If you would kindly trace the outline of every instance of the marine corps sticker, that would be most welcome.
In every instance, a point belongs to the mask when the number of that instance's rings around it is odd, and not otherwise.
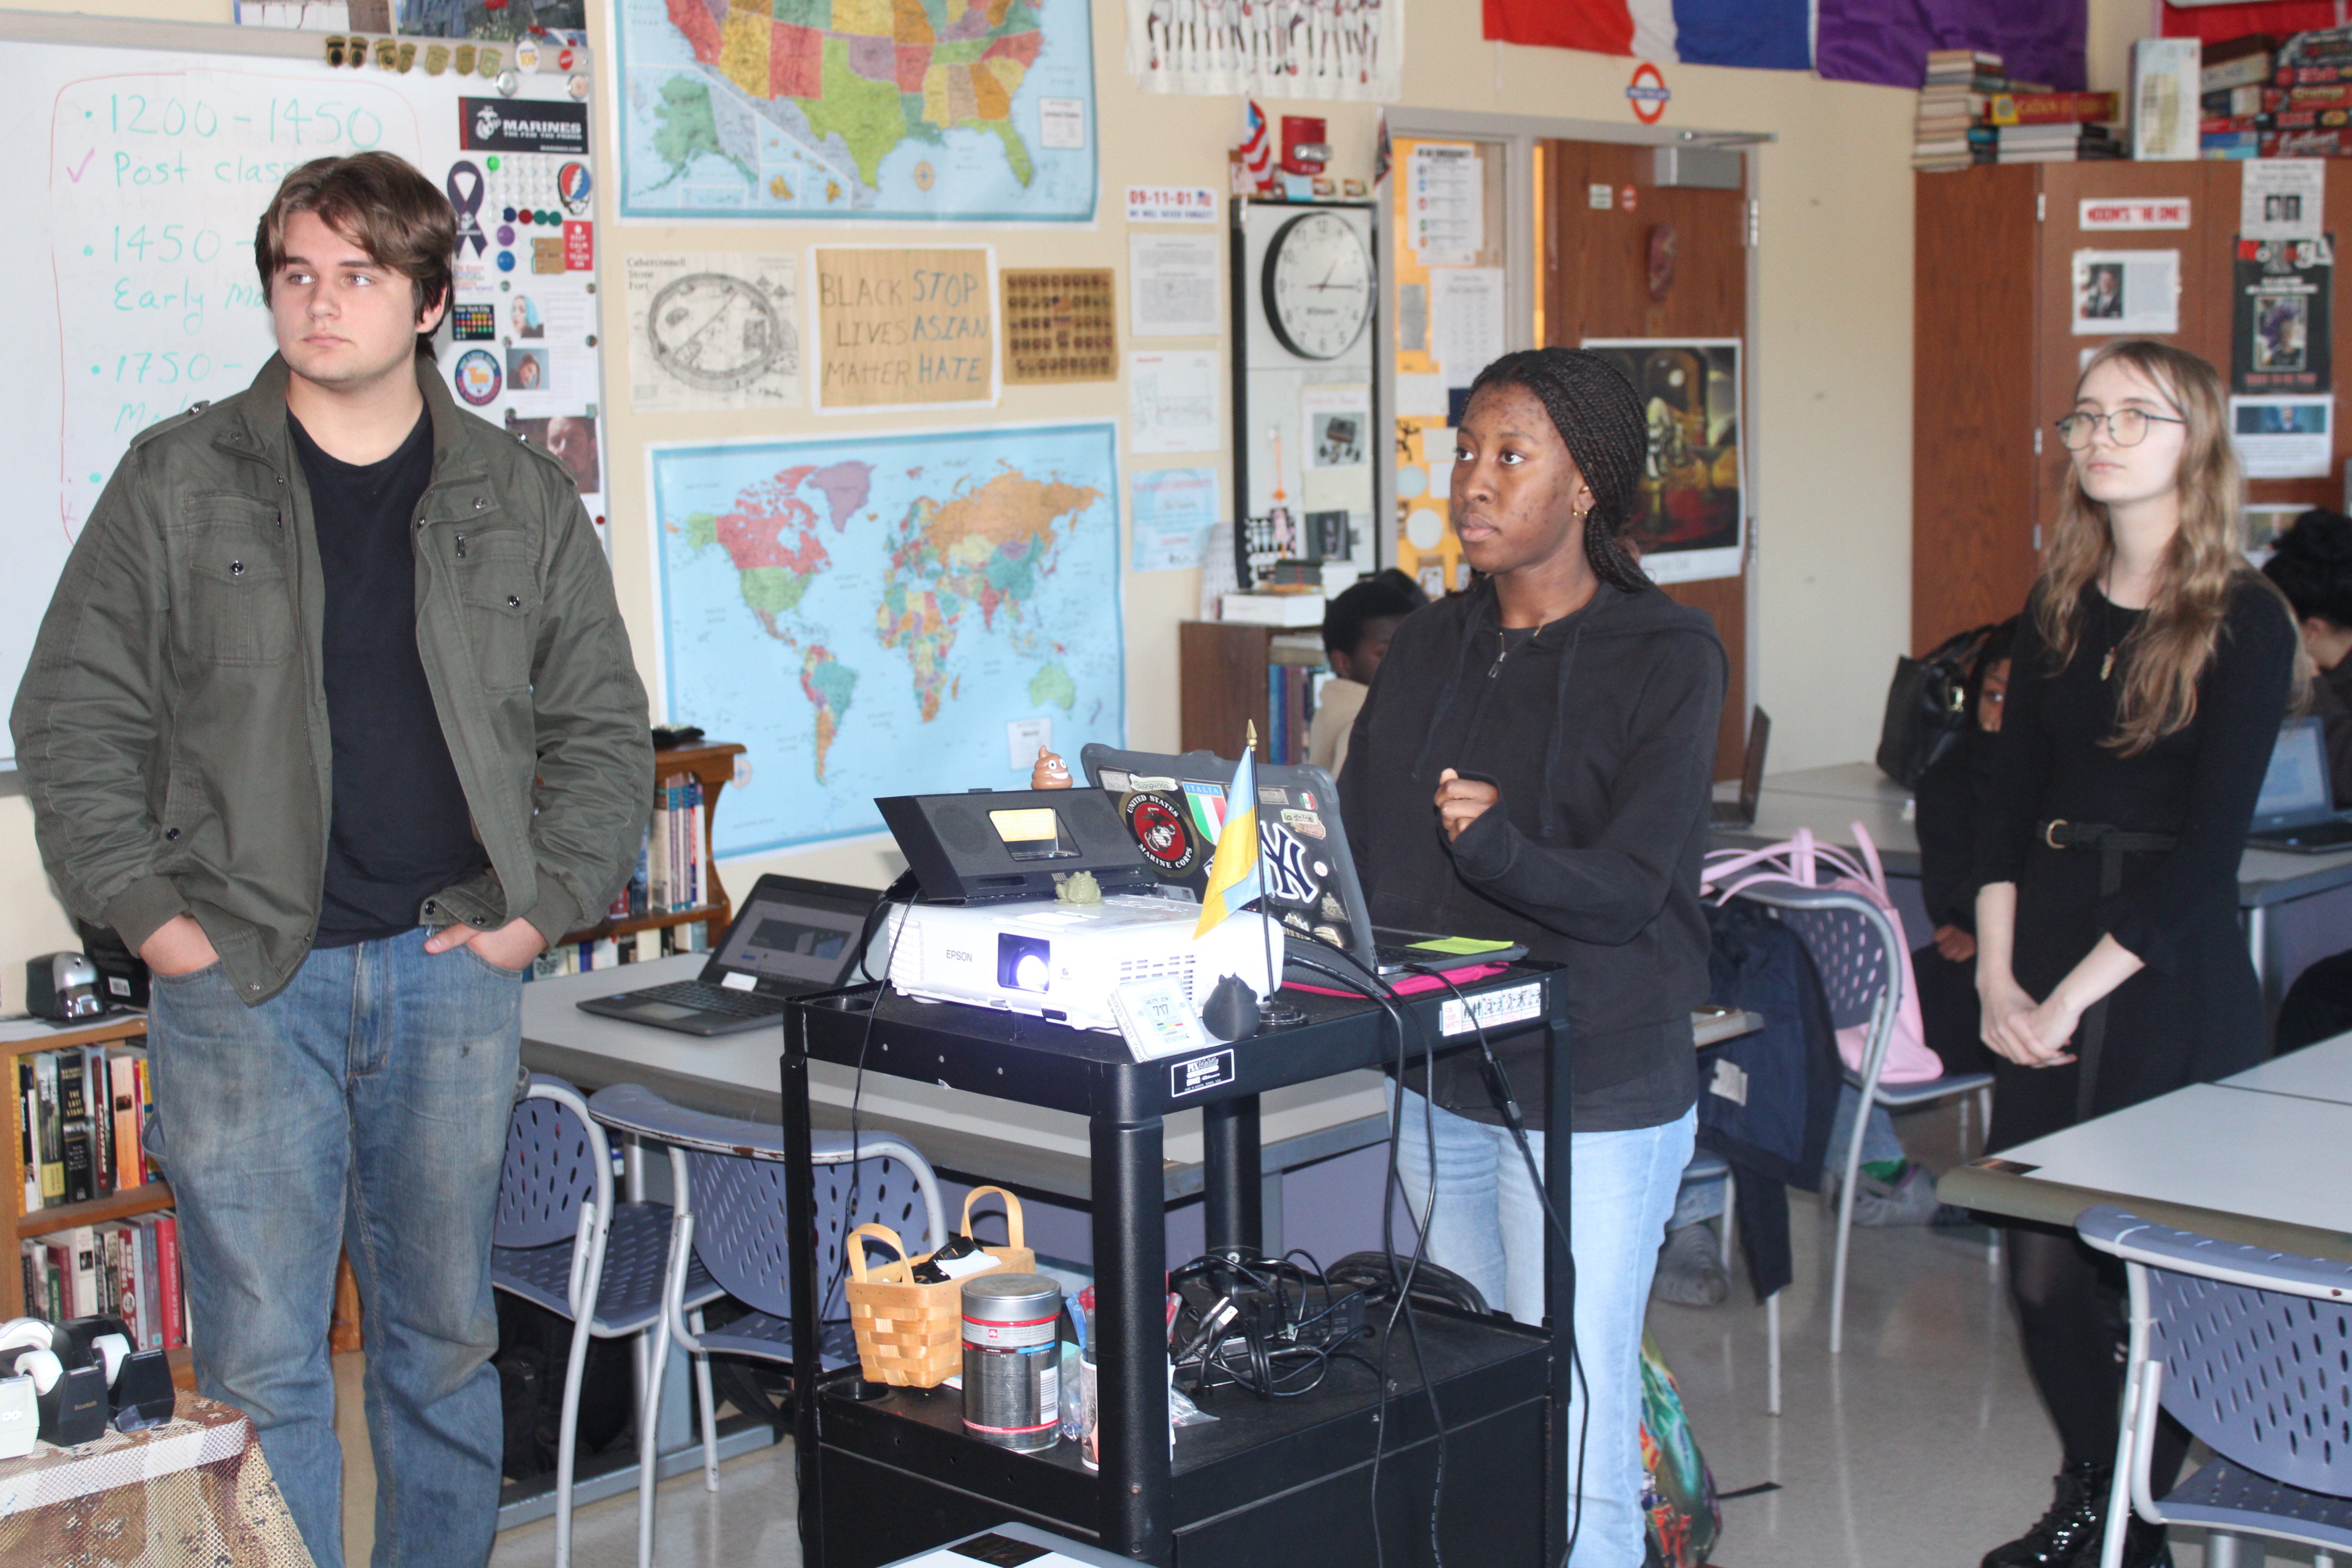
[[[1190,871],[1200,859],[1199,844],[1177,803],[1163,794],[1146,792],[1129,795],[1121,805],[1130,832],[1150,862],[1164,876],[1181,876]]]

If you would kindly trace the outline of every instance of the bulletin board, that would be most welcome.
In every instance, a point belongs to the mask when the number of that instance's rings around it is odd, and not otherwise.
[[[1462,394],[1482,367],[1502,353],[1508,339],[1506,279],[1506,147],[1456,137],[1396,139],[1390,184],[1393,243],[1391,319],[1394,323],[1396,397],[1393,423],[1394,562],[1433,595],[1467,585],[1467,570],[1448,512],[1452,457],[1452,426]]]
[[[164,417],[244,389],[275,349],[253,262],[255,225],[285,174],[313,158],[381,149],[402,154],[450,193],[461,232],[453,308],[435,339],[437,366],[465,407],[552,450],[572,470],[601,525],[604,486],[589,103],[572,94],[585,65],[509,78],[513,92],[478,76],[328,65],[320,34],[17,14],[0,21],[11,89],[0,105],[0,142],[24,153],[0,166],[0,210],[10,214],[10,243],[0,249],[0,286],[13,304],[11,374],[0,380],[0,488],[15,503],[0,515],[0,690],[14,692],[66,555],[132,437]]]

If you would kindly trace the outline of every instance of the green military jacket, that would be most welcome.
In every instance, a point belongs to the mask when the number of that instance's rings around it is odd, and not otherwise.
[[[323,593],[311,502],[288,426],[286,363],[274,356],[246,392],[166,421],[134,439],[75,544],[47,613],[11,720],[44,860],[69,910],[116,929],[133,948],[184,911],[196,918],[249,1005],[276,994],[305,960],[319,918],[328,845],[331,752],[321,668]],[[434,430],[431,479],[415,514],[416,628],[422,664],[487,863],[482,871],[424,901],[419,923],[494,927],[523,916],[551,942],[598,917],[635,865],[653,782],[647,710],[604,555],[565,468],[457,405],[430,363],[415,367]]]

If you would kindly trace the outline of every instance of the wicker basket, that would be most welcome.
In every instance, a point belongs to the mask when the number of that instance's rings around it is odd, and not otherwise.
[[[971,1235],[972,1201],[988,1193],[1005,1199],[1009,1246],[981,1248],[995,1260],[989,1268],[938,1283],[915,1283],[908,1279],[913,1266],[926,1259],[909,1259],[900,1237],[887,1226],[870,1223],[856,1227],[847,1251],[851,1279],[845,1291],[865,1381],[898,1386],[933,1388],[961,1370],[961,1280],[982,1273],[1034,1271],[1034,1252],[1025,1247],[1022,1206],[1017,1197],[997,1186],[978,1186],[967,1193],[960,1234]],[[887,1244],[899,1254],[898,1259],[869,1269],[858,1237],[870,1237]]]

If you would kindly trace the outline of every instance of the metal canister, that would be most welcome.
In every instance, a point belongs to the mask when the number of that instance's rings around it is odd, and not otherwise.
[[[1056,1280],[1036,1274],[996,1273],[970,1277],[961,1287],[962,1393],[964,1426],[983,1441],[1016,1450],[1032,1451],[1051,1447],[1059,1439],[1060,1359],[1055,1326],[1062,1309],[1062,1289]]]

